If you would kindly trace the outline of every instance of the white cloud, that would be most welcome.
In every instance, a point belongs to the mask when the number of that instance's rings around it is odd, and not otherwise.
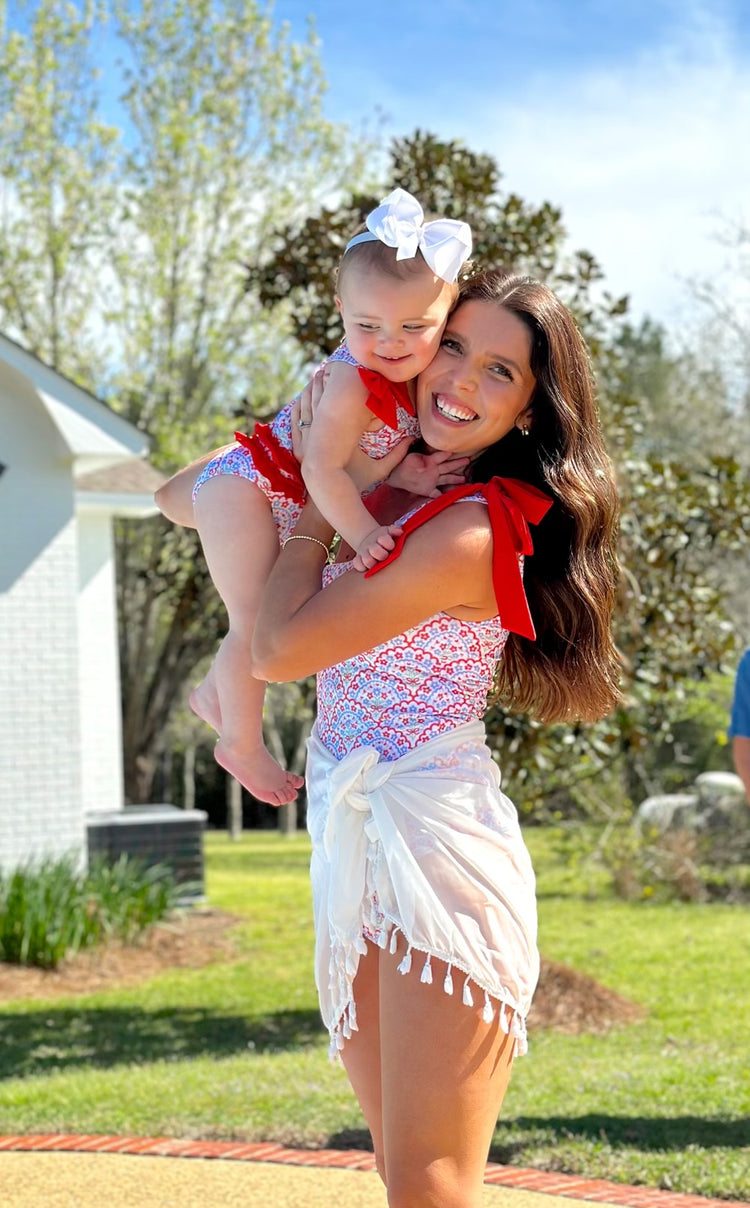
[[[724,29],[698,9],[691,24],[661,48],[651,48],[632,61],[577,75],[541,73],[530,79],[523,96],[493,103],[489,97],[462,137],[468,145],[485,149],[497,158],[505,174],[505,185],[531,201],[549,200],[561,207],[572,245],[587,248],[599,258],[613,292],[630,292],[635,313],[648,312],[668,323],[676,318],[685,296],[684,278],[717,274],[726,261],[726,252],[713,237],[725,218],[750,221],[750,72],[734,50]]]

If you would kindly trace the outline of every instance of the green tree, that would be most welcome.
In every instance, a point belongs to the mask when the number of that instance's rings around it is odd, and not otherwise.
[[[135,17],[125,4],[116,7],[129,64],[124,104],[138,138],[123,162],[126,203],[114,257],[117,286],[116,324],[123,337],[123,362],[115,390],[128,415],[152,434],[160,463],[170,470],[200,450],[225,441],[248,393],[251,416],[265,416],[293,394],[302,372],[302,358],[288,337],[285,310],[265,314],[244,287],[243,259],[257,256],[272,222],[293,217],[301,195],[313,204],[321,189],[339,183],[339,174],[350,167],[338,132],[325,122],[321,110],[322,81],[313,46],[296,46],[253,6],[241,0],[219,6],[211,0],[168,6],[144,3]],[[151,527],[146,543],[120,542],[122,616],[141,618],[139,627],[154,637],[147,643],[129,641],[126,626],[123,639],[123,704],[128,750],[136,752],[136,782],[129,791],[138,799],[148,795],[171,701],[198,661],[214,648],[225,621],[210,586],[194,573],[199,564],[195,535],[167,533],[167,541]],[[271,710],[266,718],[271,744],[279,746],[280,734]]]
[[[711,350],[711,358],[728,384],[728,391],[734,414],[739,423],[733,435],[738,439],[740,455],[745,465],[748,461],[747,422],[750,415],[750,226],[746,222],[724,219],[717,234],[717,240],[726,250],[726,266],[722,274],[711,280],[694,280],[691,285],[691,293],[699,308],[699,324],[695,335],[702,348]]]
[[[729,412],[715,428],[707,428],[706,437],[719,440],[725,452],[731,452],[747,474],[750,469],[750,444],[747,437],[750,418],[750,227],[748,223],[726,220],[721,223],[717,236],[726,253],[726,267],[714,280],[692,281],[690,293],[696,307],[691,336],[704,361],[713,371],[713,384],[724,383]],[[736,621],[743,646],[750,642],[750,559],[735,557],[723,576],[729,609]]]
[[[640,431],[633,434],[634,447],[658,457],[677,459],[693,466],[705,465],[712,456],[738,456],[743,450],[734,409],[730,402],[730,387],[719,358],[703,334],[697,341],[694,332],[678,332],[671,338],[661,325],[646,316],[637,326],[626,320],[618,331],[613,349],[618,361],[619,390],[638,404]]]
[[[117,131],[98,115],[94,74],[86,58],[97,14],[93,2],[77,7],[46,1],[39,4],[27,34],[7,29],[5,4],[0,11],[0,247],[0,312],[4,329],[52,366],[92,389],[106,377],[107,361],[101,314],[101,272],[104,248],[116,209]]]

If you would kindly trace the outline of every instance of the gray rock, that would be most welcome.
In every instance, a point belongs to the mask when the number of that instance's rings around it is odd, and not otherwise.
[[[661,832],[683,828],[698,831],[716,831],[746,824],[750,815],[743,784],[738,776],[727,772],[706,772],[697,777],[692,791],[670,794],[655,795],[643,800],[636,812],[636,825],[654,827]]]
[[[746,805],[746,797],[743,783],[740,777],[730,772],[705,772],[698,776],[693,785],[700,798],[701,806],[710,807],[733,808]]]
[[[693,828],[699,811],[699,797],[697,793],[658,794],[647,798],[639,806],[636,812],[636,823],[641,826],[651,826],[660,831],[685,827]]]

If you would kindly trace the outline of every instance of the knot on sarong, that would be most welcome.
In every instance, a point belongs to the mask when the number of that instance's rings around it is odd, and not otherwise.
[[[333,767],[328,780],[330,805],[325,835],[325,845],[328,855],[345,840],[350,849],[357,846],[357,840],[364,836],[372,843],[378,838],[377,829],[372,814],[371,797],[391,778],[394,763],[381,760],[379,752],[374,747],[364,747],[356,749]]]

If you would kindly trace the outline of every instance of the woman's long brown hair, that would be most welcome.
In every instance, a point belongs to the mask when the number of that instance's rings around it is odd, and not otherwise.
[[[548,287],[531,278],[491,271],[481,273],[462,284],[458,305],[469,300],[493,303],[515,314],[532,334],[531,368],[537,382],[532,398],[529,436],[515,430],[476,459],[472,475],[479,482],[498,474],[526,480],[553,496],[554,504],[541,524],[532,530],[535,553],[525,559],[524,586],[537,635],[534,641],[511,634],[499,665],[496,685],[500,702],[545,721],[596,720],[611,711],[621,697],[618,685],[620,662],[610,629],[617,581],[616,541],[618,501],[613,472],[601,435],[588,351],[569,311]]]

